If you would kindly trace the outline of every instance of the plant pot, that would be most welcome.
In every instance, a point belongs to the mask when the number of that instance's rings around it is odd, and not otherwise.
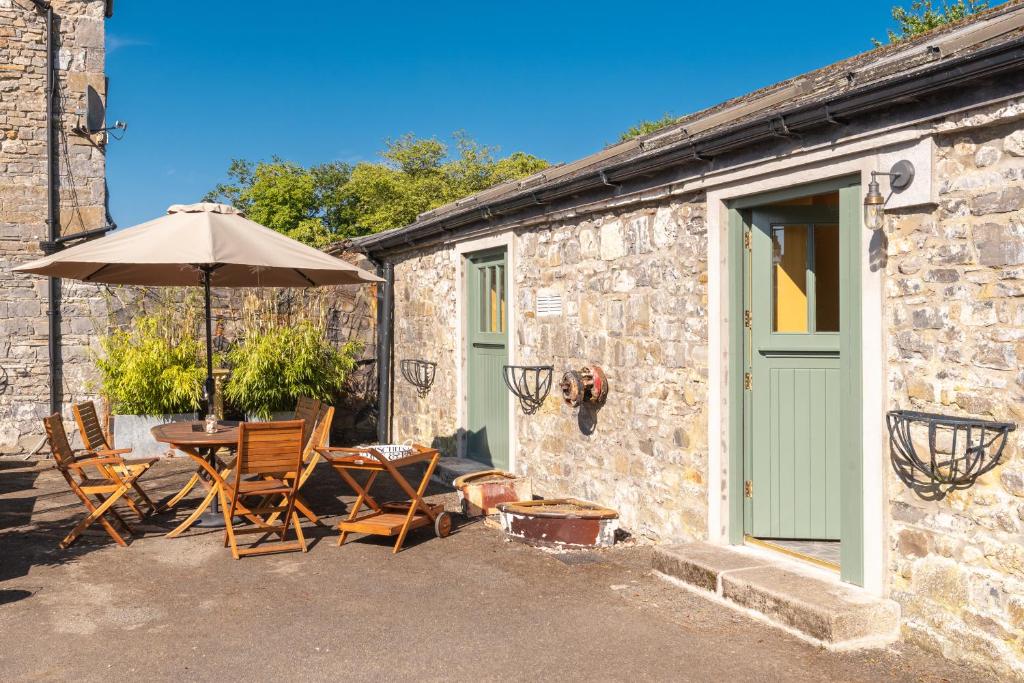
[[[158,457],[166,455],[169,449],[168,445],[157,442],[151,434],[152,427],[171,422],[195,420],[197,415],[193,412],[180,414],[150,415],[111,415],[111,430],[115,448],[133,448],[132,453],[125,457],[130,458]]]
[[[499,470],[487,470],[463,475],[454,480],[453,485],[459,492],[461,497],[463,514],[469,517],[498,514],[497,506],[501,503],[532,500],[532,485],[530,479]]]

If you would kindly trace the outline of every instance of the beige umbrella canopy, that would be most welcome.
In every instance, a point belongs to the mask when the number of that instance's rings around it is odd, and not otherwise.
[[[247,219],[236,208],[216,203],[171,206],[165,216],[62,251],[18,267],[14,271],[99,283],[158,286],[204,286],[206,298],[207,377],[205,390],[209,410],[213,391],[211,333],[210,287],[303,287],[362,283],[383,281],[376,275],[296,241]]]
[[[18,267],[14,271],[100,283],[163,286],[203,285],[205,267],[209,267],[211,286],[240,287],[304,287],[381,281],[377,276],[247,219],[235,208],[221,204],[172,205],[165,216],[68,249]]]

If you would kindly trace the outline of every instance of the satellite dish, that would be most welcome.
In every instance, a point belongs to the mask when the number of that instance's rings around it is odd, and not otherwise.
[[[86,131],[90,134],[94,134],[105,130],[105,105],[99,93],[91,86],[87,86],[86,119]]]

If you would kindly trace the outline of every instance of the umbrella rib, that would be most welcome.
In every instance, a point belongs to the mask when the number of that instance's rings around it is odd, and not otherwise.
[[[104,270],[112,264],[105,264],[100,267],[82,279],[84,281],[91,281],[93,277],[97,275]]]
[[[293,270],[309,283],[310,286],[316,286],[316,283],[308,277],[299,269],[295,268]]]

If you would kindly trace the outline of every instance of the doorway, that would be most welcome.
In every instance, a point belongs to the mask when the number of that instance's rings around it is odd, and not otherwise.
[[[741,358],[737,368],[742,376],[741,422],[742,426],[742,543],[761,545],[840,571],[846,581],[861,583],[861,451],[859,444],[860,414],[859,293],[859,185],[848,182],[774,194],[752,200],[736,211],[741,238],[739,291]]]
[[[502,248],[466,255],[466,308],[465,319],[467,400],[466,413],[466,456],[498,469],[508,470],[509,464],[509,415],[508,392],[503,383],[503,368],[508,362],[508,282],[506,250]]]

